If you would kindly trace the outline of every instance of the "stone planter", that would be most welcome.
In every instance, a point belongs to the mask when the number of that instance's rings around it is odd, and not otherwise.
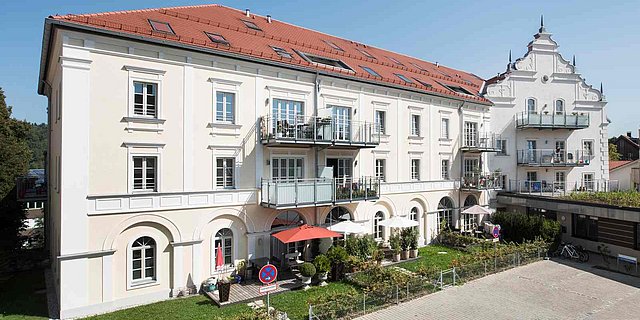
[[[231,285],[231,283],[227,281],[222,281],[218,282],[217,287],[219,292],[219,296],[220,302],[226,302],[229,300]]]
[[[323,273],[318,273],[317,275],[318,279],[320,282],[319,286],[324,286],[328,285],[326,281],[327,281],[328,277],[327,271]]]
[[[301,279],[302,283],[304,286],[304,290],[306,290],[310,288],[311,280],[313,278],[309,277],[306,277],[302,276]]]
[[[409,251],[407,250],[403,250],[401,253],[401,259],[404,260],[408,259],[409,255]]]
[[[399,262],[401,259],[401,255],[399,254],[393,254],[393,262]]]
[[[410,258],[417,258],[418,256],[418,250],[416,249],[414,250],[410,250]]]

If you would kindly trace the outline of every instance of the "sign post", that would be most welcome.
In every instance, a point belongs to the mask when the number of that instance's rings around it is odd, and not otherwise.
[[[500,230],[500,226],[498,225],[494,225],[492,231],[494,247],[494,271],[496,271],[497,267],[497,243],[499,242]]]
[[[259,280],[265,285],[259,289],[259,293],[267,293],[267,312],[269,312],[270,304],[270,292],[277,290],[277,283],[271,284],[272,282],[276,281],[278,273],[276,267],[271,264],[267,264],[260,269],[258,276]]]

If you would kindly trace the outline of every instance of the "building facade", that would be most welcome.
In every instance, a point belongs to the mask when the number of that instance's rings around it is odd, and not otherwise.
[[[480,95],[484,81],[472,74],[286,24],[275,19],[215,5],[49,17],[45,24],[39,93],[48,96],[50,136],[48,170],[48,205],[51,260],[61,318],[76,317],[154,301],[194,291],[206,278],[228,272],[241,260],[268,258],[277,263],[288,253],[304,251],[310,243],[281,244],[270,234],[299,224],[326,225],[347,219],[362,223],[377,240],[388,240],[389,230],[377,223],[398,214],[419,221],[420,245],[431,243],[442,222],[459,229],[474,229],[483,217],[459,215],[460,208],[489,202],[489,192],[502,182],[498,179],[487,179],[489,153],[498,150],[491,129],[491,102]],[[218,250],[222,250],[222,263],[215,261]]]
[[[605,190],[610,189],[609,180],[606,101],[602,92],[587,84],[576,68],[574,59],[573,63],[563,58],[558,50],[558,46],[542,23],[539,31],[528,45],[527,54],[512,62],[510,56],[506,71],[487,81],[485,96],[495,104],[491,109],[492,129],[502,137],[499,143],[500,151],[490,155],[490,168],[504,173],[505,188],[511,191],[555,195],[574,191]]]
[[[609,142],[615,145],[618,153],[620,154],[620,160],[630,161],[634,160],[638,160],[640,152],[639,138],[632,137],[632,132],[628,131],[626,135],[622,135],[610,139]]]

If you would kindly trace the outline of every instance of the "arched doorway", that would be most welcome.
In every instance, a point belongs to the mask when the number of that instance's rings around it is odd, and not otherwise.
[[[353,216],[352,215],[346,208],[338,206],[331,209],[331,210],[327,215],[325,219],[324,223],[328,225],[332,225],[336,223],[349,220],[353,220]]]
[[[305,241],[294,242],[285,244],[272,236],[270,242],[271,256],[272,259],[279,262],[283,265],[285,260],[285,256],[291,255],[295,255],[295,253],[299,253],[302,258],[306,243]],[[287,210],[279,213],[272,223],[271,228],[271,234],[299,226],[306,223],[306,221],[302,215],[296,211],[292,210]]]
[[[453,200],[448,197],[443,197],[440,201],[438,205],[438,227],[440,228],[444,221],[445,227],[453,227],[454,225],[453,215],[454,211],[454,207]]]
[[[466,231],[470,231],[476,229],[477,227],[477,216],[473,214],[463,214],[462,217],[462,230]],[[477,198],[473,195],[468,195],[465,199],[464,201],[463,210],[472,206],[478,204],[478,202]]]

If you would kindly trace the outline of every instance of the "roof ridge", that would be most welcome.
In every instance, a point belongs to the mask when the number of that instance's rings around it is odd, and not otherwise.
[[[166,7],[156,8],[134,9],[130,10],[110,11],[95,13],[76,14],[72,14],[58,15],[58,14],[50,16],[51,17],[63,18],[72,17],[92,17],[108,15],[115,14],[122,14],[133,13],[148,12],[164,10],[177,9],[199,8],[202,7],[213,7],[218,6],[223,7],[219,4],[203,4],[201,5],[190,5],[180,6]]]

